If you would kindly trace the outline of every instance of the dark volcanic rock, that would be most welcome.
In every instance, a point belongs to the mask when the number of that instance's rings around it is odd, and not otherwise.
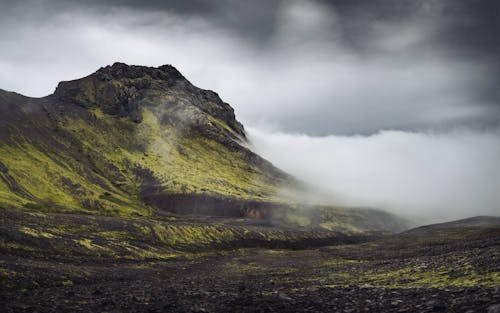
[[[180,119],[194,119],[198,121],[198,128],[208,129],[209,122],[202,113],[203,112],[225,122],[238,137],[245,138],[245,133],[243,127],[235,118],[234,111],[228,104],[223,102],[215,92],[194,87],[177,69],[170,65],[164,65],[156,68],[141,66],[130,66],[123,63],[115,63],[111,66],[107,66],[84,78],[72,81],[60,82],[54,94],[56,98],[65,103],[74,103],[87,108],[94,107],[100,107],[106,114],[121,116],[127,116],[135,122],[142,122],[141,106],[152,106],[160,109],[168,109],[170,114],[167,120],[176,122]],[[188,106],[193,106],[201,112],[190,110]]]

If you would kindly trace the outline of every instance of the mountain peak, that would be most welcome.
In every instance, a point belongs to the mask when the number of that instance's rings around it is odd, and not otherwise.
[[[186,80],[182,74],[177,69],[171,65],[163,65],[157,68],[144,66],[129,65],[120,62],[116,62],[110,66],[102,67],[96,72],[93,75],[102,80],[121,79],[133,79],[147,77],[151,79],[167,81],[178,80]]]
[[[154,108],[163,115],[168,112],[167,116],[162,117],[163,120],[179,120],[179,116],[189,116],[191,120],[196,120],[197,124],[208,125],[210,117],[223,121],[237,137],[245,137],[243,126],[236,120],[233,108],[221,100],[217,93],[210,90],[201,89],[193,85],[172,65],[163,65],[157,68],[153,67],[130,65],[118,62],[111,65],[102,67],[91,75],[77,80],[60,82],[53,96],[61,102],[68,105],[74,104],[88,108],[97,107],[107,114],[123,117],[127,116],[133,121],[139,124],[142,120],[142,107]]]
[[[193,87],[182,75],[177,69],[170,65],[164,65],[157,68],[152,67],[128,65],[124,63],[117,62],[110,66],[102,67],[91,75],[77,80],[60,82],[56,89],[54,96],[64,102],[75,103],[81,106],[88,107],[98,106],[106,113],[111,115],[128,116],[135,122],[142,122],[142,117],[140,111],[141,103],[151,91],[161,92],[170,89],[176,85],[182,85],[185,87]]]
[[[254,153],[243,144],[245,137],[243,126],[236,120],[233,108],[212,91],[196,87],[171,65],[164,65],[156,68],[116,63],[103,67],[83,78],[59,83],[55,93],[45,98],[31,98],[0,91],[0,198],[6,197],[12,207],[21,208],[25,205],[40,209],[69,207],[73,210],[132,216],[148,214],[150,206],[174,212],[194,212],[211,210],[219,214],[241,215],[256,208],[266,210],[284,201],[277,191],[281,187],[296,183],[291,177]]]

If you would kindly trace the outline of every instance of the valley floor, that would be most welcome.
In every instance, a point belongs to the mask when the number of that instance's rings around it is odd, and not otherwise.
[[[62,223],[41,229],[17,225],[18,214],[2,212],[0,251],[0,300],[3,312],[438,312],[500,312],[500,224],[495,224],[423,228],[362,243],[323,246],[306,249],[302,247],[287,249],[270,246],[264,247],[257,239],[255,247],[240,248],[214,244],[213,249],[200,252],[193,250],[180,251],[175,245],[149,255],[137,252],[144,242],[154,244],[145,231],[143,242],[137,238],[129,238],[129,251],[136,251],[133,257],[125,257],[113,244],[119,245],[121,239],[110,233],[111,238],[108,243],[96,237],[81,240],[75,230],[70,233],[72,217],[58,216]],[[107,220],[111,233],[127,225]],[[272,229],[258,228],[244,228],[248,232],[261,232],[263,237]],[[67,241],[57,242],[58,236],[65,240],[70,237],[74,246]],[[54,221],[54,217],[46,216],[43,221]],[[101,222],[95,220],[90,224],[104,226]],[[23,215],[24,224],[31,222]],[[164,240],[157,245],[167,245]],[[62,236],[63,228],[68,236]]]

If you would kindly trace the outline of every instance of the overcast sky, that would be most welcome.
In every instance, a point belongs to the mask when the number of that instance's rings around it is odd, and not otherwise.
[[[10,1],[0,0],[0,88],[33,96],[43,96],[52,93],[59,81],[79,78],[115,61],[152,66],[172,64],[197,86],[217,91],[223,99],[235,108],[238,119],[246,125],[254,148],[277,165],[311,183],[327,188],[338,203],[350,205],[382,206],[407,215],[432,215],[441,219],[481,214],[500,214],[500,144],[500,2],[493,0],[441,0],[233,1],[229,0],[157,1],[116,0],[112,1]]]

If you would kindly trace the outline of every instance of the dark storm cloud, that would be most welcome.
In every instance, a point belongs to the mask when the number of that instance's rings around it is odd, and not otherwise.
[[[371,36],[370,31],[372,24],[381,21],[390,22],[394,24],[404,22],[409,19],[424,18],[440,19],[446,26],[432,38],[427,39],[433,42],[434,48],[446,48],[451,55],[466,57],[485,57],[498,66],[500,50],[500,40],[498,34],[500,27],[500,6],[496,0],[485,0],[481,1],[467,0],[423,0],[417,1],[411,0],[323,0],[316,2],[328,5],[342,17],[342,27],[346,30],[343,35],[344,43],[350,43],[361,53],[364,49],[371,50],[369,46],[365,46]],[[110,7],[126,7],[138,10],[160,10],[179,14],[200,16],[225,26],[244,35],[261,35],[257,38],[265,41],[273,31],[275,24],[276,14],[283,2],[278,0],[234,1],[229,0],[151,1],[115,0],[101,1],[93,0],[85,2],[95,6]],[[77,4],[79,0],[68,1]]]
[[[499,91],[500,79],[500,2],[493,0],[478,1],[470,0],[440,1],[409,1],[387,0],[368,1],[358,0],[349,1],[341,0],[325,1],[338,11],[340,15],[349,17],[344,25],[346,29],[345,38],[346,42],[351,43],[357,52],[370,55],[377,52],[370,44],[370,38],[375,25],[380,21],[387,21],[395,26],[406,21],[418,19],[431,21],[438,21],[441,25],[439,31],[426,38],[422,44],[427,44],[428,48],[446,55],[452,58],[457,58],[480,64],[486,64],[492,73],[490,82],[484,85],[478,92],[484,102],[494,102],[499,103],[500,95]],[[415,57],[422,52],[417,49]]]
[[[264,0],[244,1],[222,0],[193,0],[185,1],[171,0],[157,1],[147,0],[143,1],[127,0],[109,0],[105,1],[93,0],[84,1],[76,0],[28,0],[23,2],[6,1],[3,8],[15,8],[30,11],[30,6],[37,7],[39,17],[48,18],[56,12],[77,10],[81,8],[96,8],[98,14],[105,14],[114,9],[129,9],[138,13],[143,12],[156,12],[171,13],[183,17],[199,17],[210,21],[210,23],[238,33],[257,43],[265,42],[273,28],[275,15],[279,8],[281,0]]]
[[[280,6],[281,0],[261,0],[245,1],[223,0],[201,0],[179,1],[172,0],[160,1],[146,1],[118,0],[104,1],[92,0],[91,2],[95,5],[111,7],[125,7],[132,8],[136,10],[161,10],[167,12],[172,12],[179,14],[196,16],[210,20],[211,22],[236,31],[241,35],[246,35],[250,37],[254,37],[260,40],[265,40],[273,26],[275,15]]]
[[[352,29],[349,33],[360,35],[361,29],[365,29],[373,22],[384,20],[399,23],[409,19],[426,17],[438,18],[449,26],[442,30],[435,39],[444,45],[454,48],[454,52],[474,51],[480,53],[492,54],[499,51],[499,44],[498,31],[500,27],[500,6],[496,0],[477,1],[473,0],[433,0],[400,1],[396,0],[377,0],[373,1],[357,0],[348,1],[344,0],[324,0],[343,16],[349,16],[349,21],[345,24]]]

